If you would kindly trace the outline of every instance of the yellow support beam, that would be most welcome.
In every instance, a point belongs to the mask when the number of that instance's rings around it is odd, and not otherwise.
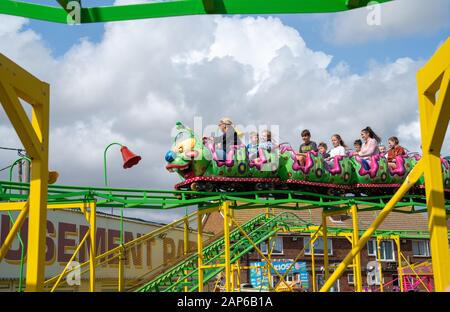
[[[402,257],[400,241],[400,236],[395,236],[393,238],[397,248],[397,253],[398,269],[397,267],[398,273],[398,281],[400,289],[400,293],[404,291],[403,286],[403,271],[402,262],[401,255]]]
[[[31,177],[29,203],[28,238],[26,284],[26,291],[41,291],[43,287],[45,266],[45,249],[47,209],[48,155],[49,121],[49,85],[41,81],[0,53],[0,101],[17,134],[31,159]],[[20,102],[19,97],[25,100],[32,108],[31,123]]]
[[[420,120],[423,154],[421,160],[424,164],[425,188],[427,200],[428,224],[430,232],[430,240],[435,290],[442,291],[450,284],[450,262],[446,211],[444,205],[443,182],[440,153],[450,117],[450,97],[449,93],[450,75],[450,37],[439,49],[425,66],[419,70],[417,74]]]
[[[224,231],[224,239],[225,273],[225,288],[226,292],[230,292],[231,290],[231,274],[230,251],[230,216],[229,205],[228,201],[224,201],[222,205],[222,209],[224,220],[223,219]]]
[[[361,263],[361,256],[359,252],[355,257],[354,270],[354,275],[355,291],[357,292],[361,292],[362,290],[362,284]],[[352,215],[353,232],[352,239],[352,249],[356,245],[359,239],[359,232],[358,221],[357,206],[353,205],[351,209]]]
[[[312,280],[312,286],[313,292],[316,292],[317,288],[316,283],[315,264],[315,260],[314,247],[315,242],[317,238],[317,236],[313,237],[313,234],[309,234],[311,235],[310,243],[311,261]]]
[[[197,215],[197,237],[198,259],[198,290],[199,292],[203,292],[203,232],[202,217],[202,213],[199,211]]]
[[[328,248],[328,244],[327,225],[327,218],[322,212],[322,229],[323,227],[322,234],[323,243],[324,257],[324,279],[327,280],[329,276],[329,267]]]
[[[384,292],[383,281],[382,265],[381,258],[381,245],[382,237],[378,236],[376,238],[377,256],[377,263],[379,271],[380,290],[380,292]]]
[[[89,214],[89,220],[90,242],[90,254],[89,252],[90,260],[90,290],[91,292],[95,292],[96,270],[95,271],[96,265],[96,203],[92,201],[89,205],[90,209]]]
[[[382,210],[374,221],[358,241],[358,242],[346,256],[320,290],[320,292],[327,292],[339,278],[343,273],[348,265],[352,262],[354,258],[366,244],[375,231],[393,209],[398,201],[400,201],[407,192],[417,181],[421,176],[423,172],[423,162],[421,159],[414,167],[408,175],[405,180],[397,191]]]
[[[22,226],[29,211],[29,205],[27,201],[24,206],[22,202],[21,204],[23,209],[22,210],[13,226],[9,232],[4,242],[1,246],[0,251],[0,262],[6,254],[10,247],[13,241],[15,236]]]
[[[184,222],[184,236],[183,240],[184,244],[183,253],[185,257],[189,252],[189,220],[186,218]],[[184,292],[188,292],[188,286],[184,286]],[[188,271],[186,270],[185,269],[184,274],[187,275]],[[184,282],[187,283],[187,279],[185,279]]]

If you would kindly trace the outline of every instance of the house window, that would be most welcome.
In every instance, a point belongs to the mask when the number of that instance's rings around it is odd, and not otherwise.
[[[349,274],[347,275],[348,279],[348,283],[349,285],[353,285],[354,283],[354,274]]]
[[[320,237],[315,240],[314,245],[314,254],[317,255],[323,255],[324,253],[323,245],[323,241],[322,237]],[[305,255],[309,255],[311,254],[310,245],[310,238],[308,237],[304,237]],[[333,254],[332,249],[332,241],[331,239],[327,239],[328,245],[328,255],[332,255]]]
[[[394,261],[394,256],[395,258],[394,251],[393,242],[390,240],[382,240],[380,246],[380,255],[381,261]],[[370,239],[367,245],[368,251],[368,255],[377,257],[377,241],[374,239]]]
[[[263,254],[268,254],[268,251],[272,251],[272,254],[283,254],[283,238],[281,237],[276,237],[270,240],[270,246],[269,244],[270,249],[268,250],[268,246],[267,242],[262,242],[260,245],[260,250],[261,250]]]
[[[316,286],[317,290],[320,290],[325,283],[325,281],[324,274],[316,274]],[[339,292],[340,290],[340,281],[338,278],[329,291],[332,292]]]
[[[429,244],[427,240],[413,240],[412,243],[413,256],[428,257],[430,256]]]

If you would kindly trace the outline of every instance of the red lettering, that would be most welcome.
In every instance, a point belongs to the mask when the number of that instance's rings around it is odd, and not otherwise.
[[[51,264],[54,262],[55,258],[55,243],[53,239],[56,235],[55,228],[52,222],[48,220],[47,221],[47,227],[46,248],[46,253],[45,258],[46,264]]]
[[[110,250],[118,246],[119,246],[120,242],[117,241],[120,239],[120,231],[118,230],[112,229],[108,229],[108,250]],[[111,264],[118,264],[119,257],[114,254],[109,257],[112,258],[108,263]]]
[[[75,224],[71,224],[62,222],[58,226],[58,262],[63,263],[67,263],[70,259],[73,253],[66,253],[66,249],[74,249],[77,244],[75,239],[66,238],[67,235],[77,235],[77,228]]]

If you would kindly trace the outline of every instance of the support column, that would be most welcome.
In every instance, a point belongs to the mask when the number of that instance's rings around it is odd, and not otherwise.
[[[423,164],[420,160],[414,167],[400,187],[382,210],[374,221],[358,241],[357,245],[351,250],[339,265],[325,284],[320,291],[324,292],[328,291],[337,280],[343,273],[348,265],[353,261],[353,259],[367,243],[370,238],[378,227],[392,210],[396,204],[417,181],[423,173]]]
[[[311,234],[310,244],[311,258],[311,264],[312,276],[312,280],[313,292],[316,292],[317,290],[315,268],[315,262],[314,249],[314,245],[316,238],[314,237],[313,239],[313,234]]]
[[[401,256],[401,251],[400,238],[399,236],[395,236],[394,239],[397,248],[398,270],[398,279],[400,287],[400,292],[403,292],[403,272]]]
[[[440,154],[450,118],[450,62],[449,58],[450,52],[450,39],[447,39],[425,66],[417,72],[421,135],[422,139],[422,160],[424,164],[425,189],[427,201],[428,225],[430,232],[430,242],[434,280],[436,291],[441,292],[450,284],[450,261],[446,209],[444,203],[444,190]]]
[[[224,217],[224,240],[225,244],[224,248],[225,254],[225,260],[224,258],[225,264],[225,286],[226,292],[230,292],[231,290],[231,274],[230,251],[230,234],[229,205],[228,201],[224,201],[222,205],[222,209]]]
[[[197,238],[198,260],[198,290],[199,292],[203,292],[203,235],[202,230],[203,232],[202,225],[202,212],[198,211],[197,214]]]
[[[184,249],[183,251],[185,257],[188,254],[189,250],[189,221],[187,216],[185,217],[184,226]],[[184,286],[184,292],[187,292],[188,290],[188,286]],[[188,273],[186,269],[184,272],[186,276],[187,272]],[[185,283],[187,283],[187,279],[185,279]]]
[[[376,240],[377,246],[377,262],[379,271],[380,287],[380,292],[384,292],[383,281],[382,265],[381,260],[381,242],[382,238],[378,236],[377,236]]]
[[[324,277],[325,281],[328,279],[329,275],[329,260],[328,253],[327,226],[327,222],[326,217],[322,212],[322,237],[323,241],[324,257]]]
[[[362,290],[362,284],[361,263],[361,256],[359,252],[355,257],[354,266],[355,264],[355,271],[356,275],[354,275],[355,288],[356,292],[361,292]],[[352,214],[353,232],[353,237],[352,235],[353,241],[352,248],[356,246],[358,242],[359,238],[358,217],[357,210],[357,206],[353,205],[351,209]]]
[[[96,264],[96,204],[97,203],[93,202],[89,204],[90,208],[89,218],[90,222],[90,257],[90,290],[91,292],[95,292],[95,281],[96,276],[95,272]]]
[[[123,292],[124,290],[124,279],[125,281],[124,274],[124,269],[125,251],[123,245],[124,244],[121,244],[119,250],[119,259],[118,278],[118,290],[119,292]]]
[[[45,265],[46,235],[47,205],[48,161],[49,113],[50,86],[46,83],[41,81],[0,53],[0,101],[20,140],[31,159],[31,177],[29,201],[28,238],[26,276],[26,291],[43,291]],[[19,99],[19,97],[32,106],[31,122]]]

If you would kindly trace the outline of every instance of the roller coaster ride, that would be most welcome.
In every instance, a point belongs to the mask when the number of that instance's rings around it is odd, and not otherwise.
[[[394,195],[359,197],[334,196],[299,190],[267,190],[244,192],[229,192],[161,191],[59,186],[48,186],[49,86],[0,53],[0,101],[30,158],[32,168],[30,185],[0,181],[0,209],[21,211],[0,249],[0,260],[2,259],[27,216],[29,225],[28,235],[26,291],[42,291],[49,281],[44,281],[46,224],[47,209],[78,208],[84,213],[92,226],[83,241],[90,237],[90,261],[83,266],[89,266],[91,292],[95,290],[95,269],[100,260],[95,249],[95,219],[97,207],[109,207],[155,209],[167,209],[197,205],[198,245],[196,254],[190,255],[185,247],[185,258],[170,270],[162,273],[151,280],[140,280],[137,289],[143,291],[161,291],[178,290],[203,291],[204,282],[214,277],[220,270],[224,271],[227,292],[233,290],[232,271],[240,256],[252,249],[257,249],[257,243],[281,230],[297,228],[322,235],[326,246],[328,232],[326,222],[315,228],[301,220],[289,219],[289,213],[275,217],[268,212],[242,225],[233,222],[233,210],[260,207],[277,207],[285,209],[302,209],[323,208],[323,215],[350,210],[357,221],[357,209],[377,209],[381,212],[368,229],[359,230],[356,223],[352,231],[352,250],[331,275],[325,270],[326,283],[319,291],[328,291],[350,263],[358,271],[358,254],[372,236],[377,234],[377,228],[391,211],[406,213],[427,212],[428,216],[435,290],[442,291],[450,284],[450,258],[448,250],[448,231],[446,223],[449,203],[445,201],[442,168],[443,163],[440,153],[450,117],[450,59],[450,39],[447,40],[417,75],[422,146],[422,157],[396,187]],[[78,0],[79,16],[67,6],[73,2],[58,0],[59,6],[48,6],[16,1],[5,0],[0,2],[0,13],[60,23],[88,23],[159,17],[204,14],[255,14],[335,12],[367,6],[369,0],[308,0],[302,1],[204,0],[168,1],[134,5],[95,7],[83,7]],[[201,215],[218,209],[224,214],[224,237],[203,248]],[[110,252],[119,258],[119,290],[125,290],[121,262],[127,246],[123,244]],[[408,194],[409,190],[416,185],[423,175],[424,194]],[[33,117],[30,123],[19,98],[31,105]],[[325,252],[324,262],[329,261]],[[406,233],[396,233],[398,237]],[[61,275],[67,274],[66,268]]]

